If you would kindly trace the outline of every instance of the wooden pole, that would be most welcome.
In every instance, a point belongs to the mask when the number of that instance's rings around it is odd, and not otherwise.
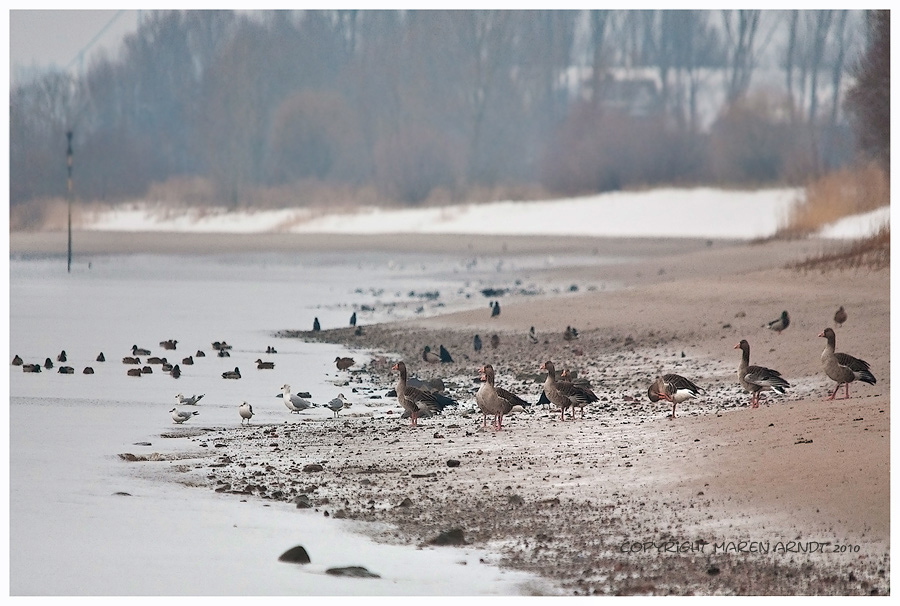
[[[72,141],[73,133],[70,129],[66,134],[68,142],[67,153],[67,173],[68,171],[67,184],[68,214],[68,244],[67,267],[67,272],[71,273],[72,255],[72,203],[73,183],[72,179],[73,161]]]

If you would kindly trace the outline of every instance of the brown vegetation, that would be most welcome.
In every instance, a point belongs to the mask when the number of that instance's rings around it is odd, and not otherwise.
[[[816,231],[826,225],[846,216],[867,212],[890,204],[890,189],[889,178],[877,164],[871,163],[862,167],[842,169],[819,178],[807,185],[805,199],[793,208],[786,227],[779,231],[779,237],[800,237]]]

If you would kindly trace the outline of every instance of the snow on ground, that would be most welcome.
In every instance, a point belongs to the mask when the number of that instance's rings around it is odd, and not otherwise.
[[[845,239],[857,238],[878,232],[882,226],[890,224],[890,207],[883,207],[873,211],[843,218],[826,226],[820,231],[819,236],[824,238]]]
[[[750,239],[770,237],[785,223],[790,210],[804,195],[802,189],[790,188],[743,191],[698,188],[694,189],[660,189],[637,192],[616,192],[577,198],[529,202],[500,201],[490,203],[402,209],[365,207],[349,212],[320,213],[304,208],[258,211],[227,211],[223,209],[174,209],[148,203],[128,204],[85,216],[84,229],[101,231],[143,231],[233,233],[269,233],[273,232],[367,234],[396,233],[533,235],[571,235],[605,237],[676,237]],[[889,217],[889,207],[857,217],[847,218],[823,230],[822,236],[832,238],[863,237],[877,230]]]

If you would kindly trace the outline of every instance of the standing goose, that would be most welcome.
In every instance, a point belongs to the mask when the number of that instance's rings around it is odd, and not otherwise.
[[[692,398],[705,391],[686,378],[676,374],[664,374],[656,379],[648,389],[648,396],[651,402],[656,402],[661,399],[672,403],[672,420],[676,415],[675,410],[677,404]]]
[[[584,390],[593,394],[590,383],[587,379],[580,377],[573,379],[569,369],[565,369],[560,372],[560,377],[563,381],[571,383],[576,387]],[[581,417],[584,418],[584,405],[597,400],[595,395],[592,401],[590,397],[573,402],[572,407],[572,413],[574,419],[575,408],[578,407],[581,411]]]
[[[786,388],[790,387],[789,383],[781,377],[780,372],[761,366],[753,366],[749,365],[750,353],[750,345],[745,339],[733,348],[742,350],[742,357],[738,372],[740,385],[747,391],[752,394],[751,401],[752,408],[757,408],[759,404],[759,392],[771,390],[784,395]]]
[[[248,425],[250,424],[250,420],[254,414],[251,405],[245,401],[239,407],[239,413],[242,420],[242,425],[244,422],[245,419]]]
[[[835,312],[834,319],[835,324],[840,327],[846,321],[848,317],[846,312],[843,306],[840,306],[838,310]]]
[[[474,351],[479,352],[482,348],[482,341],[480,335],[476,334],[474,337],[473,341],[473,345]]]
[[[599,400],[593,391],[588,388],[566,381],[557,381],[556,377],[555,368],[552,362],[548,360],[541,365],[540,370],[545,370],[548,374],[544,384],[544,391],[549,401],[561,409],[561,420],[564,420],[566,408],[572,407],[572,415],[574,420],[574,405],[582,406],[582,414],[584,405]]]
[[[399,372],[399,378],[396,388],[397,399],[400,404],[410,415],[412,427],[416,427],[418,418],[422,413],[431,414],[430,406],[438,406],[434,394],[428,392],[411,386],[407,385],[407,369],[405,363],[401,361],[393,365],[392,370]]]
[[[827,344],[821,356],[824,369],[828,377],[837,382],[837,386],[828,399],[833,400],[841,385],[845,386],[845,399],[849,399],[849,383],[858,380],[871,384],[876,384],[876,378],[871,374],[869,364],[865,361],[844,353],[835,353],[836,337],[833,329],[827,328],[817,336],[827,338]]]
[[[780,316],[780,317],[766,324],[766,327],[777,332],[780,336],[781,331],[782,331],[788,327],[790,323],[790,319],[787,311],[783,311]]]
[[[485,421],[488,414],[492,414],[494,418],[494,424],[497,431],[502,430],[502,418],[511,412],[515,406],[523,407],[529,405],[526,401],[506,390],[495,386],[495,373],[492,365],[486,364],[480,371],[484,382],[476,395],[476,400],[485,415]]]

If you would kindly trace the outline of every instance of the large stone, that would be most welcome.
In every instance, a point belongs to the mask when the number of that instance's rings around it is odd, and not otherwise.
[[[286,551],[279,557],[279,561],[291,563],[304,564],[310,563],[310,559],[307,552],[303,546],[298,545]]]

